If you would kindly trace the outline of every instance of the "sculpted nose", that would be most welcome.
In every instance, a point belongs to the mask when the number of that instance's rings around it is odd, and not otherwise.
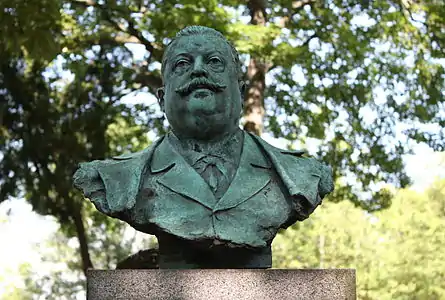
[[[202,57],[197,57],[194,63],[193,68],[191,75],[192,78],[199,77],[207,77],[208,74],[206,68],[205,70],[205,65]]]

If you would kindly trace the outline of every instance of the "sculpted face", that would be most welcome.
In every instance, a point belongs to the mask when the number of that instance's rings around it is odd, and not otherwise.
[[[231,48],[223,39],[209,35],[194,35],[179,37],[170,50],[165,62],[164,70],[165,85],[158,93],[162,110],[164,111],[174,133],[181,137],[206,140],[221,137],[236,130],[239,125],[239,121],[242,104],[242,96],[243,84],[238,82],[237,67],[232,59]]]

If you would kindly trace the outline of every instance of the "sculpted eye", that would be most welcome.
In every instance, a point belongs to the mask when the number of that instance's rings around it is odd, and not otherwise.
[[[175,68],[179,68],[177,67],[181,68],[189,65],[189,62],[185,59],[181,59],[177,61],[174,66]]]
[[[223,65],[223,60],[217,56],[213,56],[209,58],[208,63],[214,66],[219,66]]]

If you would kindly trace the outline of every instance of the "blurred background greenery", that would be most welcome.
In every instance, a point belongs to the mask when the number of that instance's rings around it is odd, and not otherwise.
[[[216,1],[212,0],[174,1],[120,0],[1,0],[0,5],[0,201],[3,208],[0,218],[1,248],[26,237],[14,233],[11,220],[24,207],[13,203],[25,203],[54,226],[52,233],[34,249],[38,261],[25,259],[15,268],[0,268],[0,297],[7,299],[72,299],[84,296],[85,272],[88,268],[112,268],[130,254],[156,245],[156,240],[133,233],[124,223],[102,216],[71,186],[71,177],[78,163],[144,148],[167,130],[166,121],[157,106],[154,91],[161,86],[160,63],[164,47],[179,29],[194,24],[209,26],[221,31],[240,51],[248,86],[242,127],[281,147],[302,148],[333,167],[336,189],[310,219],[279,234],[274,243],[274,268],[357,268],[359,299],[445,299],[445,180],[438,179],[422,190],[414,189],[406,165],[406,155],[417,154],[418,163],[411,174],[432,175],[417,149],[421,146],[437,153],[434,167],[444,171],[443,155],[445,140],[445,1],[379,0],[278,0]],[[45,229],[31,223],[28,215],[19,222],[33,235]],[[2,253],[2,264],[21,254],[20,249]]]

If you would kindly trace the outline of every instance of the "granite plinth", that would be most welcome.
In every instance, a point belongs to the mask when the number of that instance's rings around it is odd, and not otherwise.
[[[169,269],[153,270],[131,270],[89,270],[87,276],[87,300],[118,299],[167,299],[183,300],[216,299],[221,300],[248,299],[263,300],[272,299],[337,300],[351,300],[356,299],[356,282],[355,269],[311,269],[307,270],[277,269],[262,270],[258,269],[210,269],[176,270]]]

